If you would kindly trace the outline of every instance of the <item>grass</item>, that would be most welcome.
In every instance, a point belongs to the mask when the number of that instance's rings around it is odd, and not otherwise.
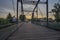
[[[6,19],[0,18],[0,25],[8,24],[10,22]]]
[[[4,27],[4,25],[9,24],[11,23],[6,19],[2,18],[0,18],[0,29],[3,29]]]

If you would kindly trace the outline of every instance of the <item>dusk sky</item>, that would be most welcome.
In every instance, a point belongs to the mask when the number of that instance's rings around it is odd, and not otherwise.
[[[13,15],[16,15],[16,0],[13,0],[14,2],[15,12],[14,14],[13,7],[12,0],[4,0],[0,0],[0,17],[6,17],[6,16],[9,12]],[[54,2],[55,3],[59,2],[57,1],[59,0],[50,0],[48,1],[49,5],[49,12],[52,8],[53,9]],[[38,4],[40,5],[38,6],[40,10],[41,10],[44,15],[46,15],[46,10],[45,12],[46,8],[46,5],[42,4]],[[24,5],[24,11],[25,9],[28,10],[33,10],[34,6],[32,5],[26,5],[28,4]],[[20,3],[19,6],[19,16],[20,14],[20,9],[21,11],[20,7]],[[40,0],[43,1],[47,1],[45,0]],[[39,14],[40,16],[40,11]],[[51,15],[51,14],[50,13],[50,15]]]

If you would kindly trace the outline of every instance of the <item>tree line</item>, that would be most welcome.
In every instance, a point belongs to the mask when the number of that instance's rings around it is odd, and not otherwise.
[[[52,11],[54,14],[55,20],[56,22],[60,22],[60,4],[59,3],[55,3],[53,7],[54,7],[52,10]]]

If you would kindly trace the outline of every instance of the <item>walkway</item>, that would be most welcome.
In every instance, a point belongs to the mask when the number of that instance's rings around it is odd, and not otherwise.
[[[33,24],[29,23],[24,23],[13,35],[8,38],[8,40],[60,40],[60,32],[58,31],[57,31],[44,27]]]

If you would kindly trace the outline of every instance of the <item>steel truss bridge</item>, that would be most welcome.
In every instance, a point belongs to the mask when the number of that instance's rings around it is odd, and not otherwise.
[[[27,12],[26,10],[23,10],[23,6],[24,4],[35,5],[34,9],[32,10],[34,11],[27,11],[30,12],[32,12],[32,20],[34,17],[34,12],[37,12],[37,16],[38,14],[38,10],[36,11],[34,10],[38,9],[38,4],[45,4],[46,6],[46,11],[47,23],[47,27],[48,25],[48,0],[45,1],[47,2],[43,2],[40,0],[29,0],[31,1],[27,0],[17,0],[17,10],[16,15],[17,13],[17,20],[18,18],[18,6],[20,5],[18,5],[20,1],[21,5],[21,14],[24,15],[24,11],[26,11]]]

